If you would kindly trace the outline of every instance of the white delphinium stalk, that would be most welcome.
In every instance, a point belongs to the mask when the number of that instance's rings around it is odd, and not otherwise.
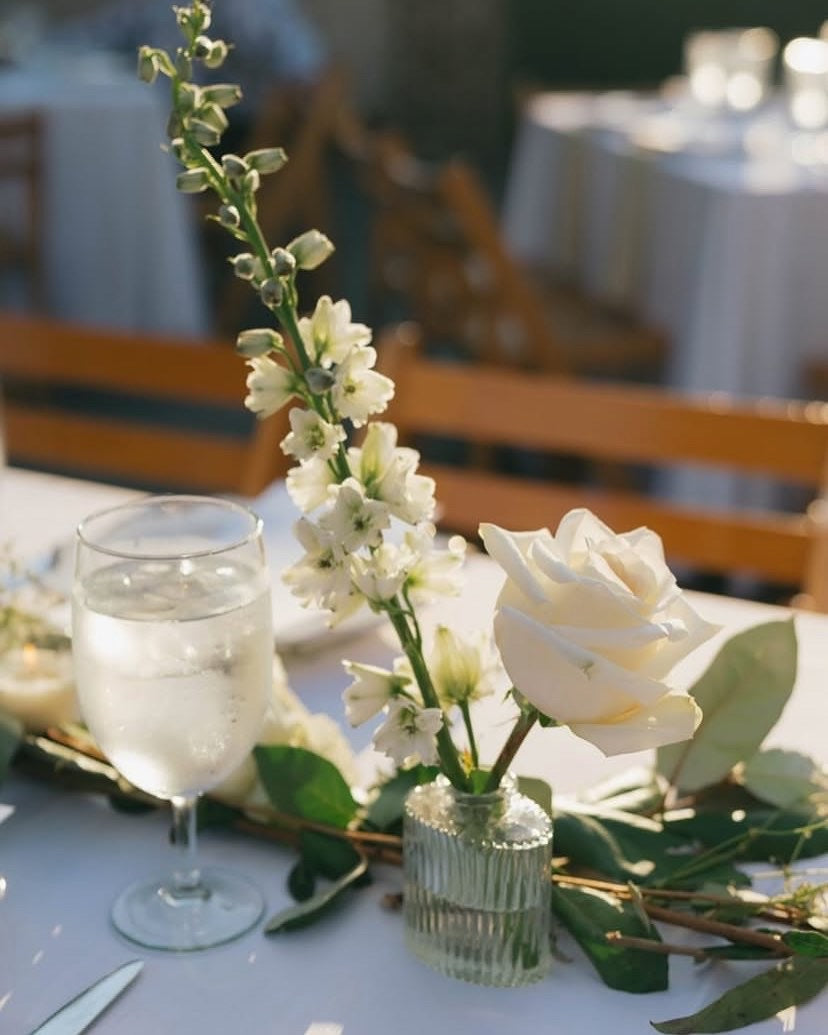
[[[325,367],[342,363],[355,347],[368,345],[371,340],[371,330],[365,324],[352,323],[350,304],[345,300],[340,300],[334,303],[328,295],[320,298],[311,317],[303,317],[298,322],[298,328],[310,360],[320,366]]]
[[[316,606],[329,610],[332,614],[332,623],[350,615],[362,605],[364,598],[353,588],[347,555],[338,549],[333,537],[307,518],[302,518],[294,527],[295,534],[305,550],[303,557],[283,573],[283,580],[305,606]]]
[[[399,695],[411,682],[411,677],[371,665],[345,661],[344,667],[353,680],[343,693],[347,719],[352,726],[358,726],[379,714],[395,696]]]
[[[334,370],[334,383],[331,390],[332,401],[341,417],[350,420],[356,428],[364,425],[370,416],[384,411],[394,392],[394,384],[389,378],[373,369],[377,357],[375,348],[368,346],[355,346]]]
[[[397,429],[393,424],[377,421],[368,425],[361,447],[353,447],[347,451],[350,468],[363,484],[367,495],[386,503],[392,515],[409,524],[414,524],[432,519],[435,507],[434,496],[435,484],[433,479],[416,473],[419,456],[416,450],[397,446]]]
[[[336,474],[329,463],[317,458],[313,458],[291,468],[286,477],[287,490],[293,502],[303,513],[308,514],[320,507],[329,499],[331,488],[337,484]]]
[[[382,532],[390,523],[388,508],[384,503],[366,498],[363,486],[354,478],[348,478],[336,489],[332,506],[319,518],[319,526],[330,535],[340,551],[351,554],[363,547],[377,547],[381,544]]]
[[[296,375],[281,364],[276,362],[268,356],[257,356],[248,361],[251,371],[247,377],[248,394],[245,399],[245,406],[261,420],[275,413],[299,392],[298,380]]]

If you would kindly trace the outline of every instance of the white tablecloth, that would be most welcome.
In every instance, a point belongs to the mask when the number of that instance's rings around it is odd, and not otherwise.
[[[207,330],[207,310],[193,218],[185,199],[175,190],[175,162],[160,148],[165,139],[165,97],[137,80],[134,73],[106,55],[92,53],[84,56],[43,53],[32,66],[0,71],[0,112],[36,109],[45,115],[44,238],[47,308],[55,316],[115,327],[198,336]]]
[[[334,916],[306,930],[266,939],[258,929],[232,944],[201,953],[177,956],[141,950],[124,942],[109,926],[108,911],[113,898],[128,882],[164,865],[166,823],[163,815],[122,815],[100,801],[13,778],[0,789],[0,801],[15,805],[15,813],[0,825],[0,868],[9,886],[0,903],[0,1031],[24,1035],[51,1011],[103,973],[130,958],[143,957],[146,966],[135,984],[95,1025],[100,1035],[178,1035],[182,1032],[221,1035],[236,1030],[302,1035],[313,1022],[340,1025],[343,1035],[401,1035],[565,1031],[571,1035],[644,1035],[649,1022],[693,1012],[740,979],[742,963],[700,968],[684,957],[671,960],[671,990],[643,997],[608,991],[565,937],[561,947],[573,957],[540,984],[519,991],[476,988],[441,977],[410,957],[403,944],[401,917],[380,907],[384,892],[400,889],[399,871],[379,868],[374,885],[355,894]],[[64,541],[78,512],[128,497],[123,491],[10,469],[4,472],[0,536],[39,550]],[[828,616],[798,615],[801,663],[795,694],[773,737],[776,742],[805,749],[824,759],[824,689],[828,682]],[[518,771],[547,776],[561,794],[608,774],[611,768],[595,749],[561,730],[534,733],[519,756]],[[289,904],[284,882],[293,858],[288,850],[214,830],[201,836],[202,860],[242,869],[265,890],[270,913]],[[311,708],[342,717],[340,694],[347,680],[338,662],[344,647],[322,639],[316,651],[286,658],[292,684]],[[470,570],[468,590],[461,600],[446,602],[438,614],[462,628],[488,623],[500,578],[493,565],[480,557]],[[727,626],[717,641],[701,650],[684,675],[703,666],[726,634],[786,612],[745,602],[695,596],[696,603],[711,619]],[[823,1035],[828,1028],[828,1000],[819,999],[796,1012],[796,1035]],[[375,629],[346,644],[347,657],[385,663],[391,650]],[[278,494],[268,494],[260,509],[266,521],[280,524]],[[769,1020],[750,1029],[751,1035],[779,1035],[782,1023]],[[368,730],[354,733],[355,747],[366,744]],[[626,768],[635,759],[615,760]]]
[[[527,261],[571,278],[597,299],[631,309],[669,332],[673,354],[668,381],[677,388],[694,391],[718,390],[745,395],[798,396],[803,390],[799,372],[806,356],[828,356],[828,297],[823,281],[828,258],[828,164],[817,170],[793,163],[789,156],[794,137],[773,108],[755,118],[705,119],[680,106],[673,108],[659,97],[616,94],[539,94],[527,105],[517,136],[504,199],[503,230],[515,253]],[[759,157],[760,133],[766,142]]]

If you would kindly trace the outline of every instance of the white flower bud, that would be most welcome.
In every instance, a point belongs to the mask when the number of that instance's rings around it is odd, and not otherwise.
[[[151,84],[155,82],[157,78],[159,70],[158,63],[155,55],[151,48],[147,46],[143,46],[139,49],[138,60],[138,77],[144,82]]]
[[[279,171],[286,163],[288,159],[285,149],[278,147],[254,150],[245,155],[245,160],[250,166],[261,174],[269,174]]]
[[[315,395],[320,395],[330,390],[335,382],[335,376],[332,371],[319,367],[312,367],[305,371],[305,380],[311,392]]]
[[[205,147],[214,147],[221,141],[221,132],[213,126],[202,120],[197,118],[191,118],[188,122],[188,127],[197,143]]]
[[[314,229],[308,231],[296,238],[288,244],[287,248],[294,257],[299,268],[305,270],[314,270],[334,252],[334,246],[327,236]]]
[[[227,229],[234,229],[238,227],[240,223],[240,214],[238,209],[234,206],[224,204],[219,209],[218,216],[218,220],[221,225]]]
[[[243,331],[237,336],[236,347],[237,351],[243,355],[250,357],[263,355],[271,351],[282,349],[284,345],[284,341],[281,335],[269,328],[256,328]]]
[[[277,247],[272,251],[271,255],[273,262],[273,268],[276,276],[286,276],[292,274],[296,268],[296,261],[294,257],[290,252],[283,248]]]
[[[183,171],[177,175],[176,182],[176,186],[178,190],[184,193],[198,193],[207,189],[209,185],[209,180],[206,171],[200,168]]]
[[[203,102],[216,105],[222,108],[227,108],[239,103],[242,98],[242,92],[240,87],[236,84],[213,84],[203,88],[202,93]]]
[[[228,128],[228,119],[223,110],[219,105],[211,103],[204,103],[197,113],[197,117],[221,134]]]
[[[207,35],[198,35],[194,41],[193,46],[193,54],[197,59],[202,60],[208,56],[212,49],[212,41]]]
[[[233,184],[237,186],[241,183],[243,179],[249,170],[247,163],[241,158],[234,154],[229,153],[221,156],[221,163],[224,173]]]
[[[251,253],[241,253],[229,259],[233,267],[235,275],[241,279],[246,280],[252,280],[256,274],[258,266],[256,258]]]
[[[204,59],[204,63],[207,68],[212,69],[217,69],[223,64],[227,57],[229,50],[227,43],[222,40],[215,40],[208,55]]]
[[[260,188],[260,176],[257,170],[251,168],[242,179],[242,190],[248,194],[253,194]]]
[[[278,307],[281,304],[283,296],[283,287],[280,280],[276,278],[268,278],[260,285],[260,297],[265,306],[272,308]]]
[[[195,110],[201,104],[200,93],[200,88],[191,83],[184,82],[180,84],[178,95],[178,108],[181,113],[186,114]]]

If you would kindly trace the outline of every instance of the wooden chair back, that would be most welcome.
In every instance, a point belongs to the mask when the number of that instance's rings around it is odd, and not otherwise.
[[[3,214],[0,220],[0,304],[42,310],[45,303],[45,275],[42,251],[42,221],[43,205],[42,172],[43,163],[42,150],[43,127],[41,117],[32,111],[0,115],[0,210]]]
[[[694,398],[652,387],[590,382],[480,364],[451,364],[422,355],[415,333],[387,334],[381,345],[382,369],[396,380],[396,393],[386,418],[397,424],[403,442],[424,434],[498,446],[563,453],[595,460],[670,467],[683,462],[754,474],[804,487],[813,501],[807,512],[715,511],[654,498],[642,491],[601,489],[439,464],[424,464],[424,471],[436,478],[441,525],[474,537],[481,519],[516,530],[555,525],[573,507],[586,506],[618,532],[645,525],[660,533],[669,560],[708,572],[745,576],[802,588],[801,603],[828,611],[828,505],[822,501],[828,477],[828,405],[781,401],[736,402],[717,396]]]
[[[407,302],[403,315],[418,322],[429,344],[446,343],[470,358],[561,373],[656,376],[667,352],[664,337],[651,328],[609,317],[569,291],[541,289],[509,251],[503,239],[491,200],[473,169],[459,158],[433,166],[415,159],[399,136],[378,136],[363,157],[363,181],[375,204],[373,273],[375,295]]]
[[[259,422],[243,412],[247,366],[228,344],[212,342],[172,340],[66,324],[44,318],[0,313],[0,383],[4,388],[3,417],[8,458],[11,463],[159,490],[231,492],[253,497],[287,470],[287,460],[277,444],[288,430],[284,413]]]

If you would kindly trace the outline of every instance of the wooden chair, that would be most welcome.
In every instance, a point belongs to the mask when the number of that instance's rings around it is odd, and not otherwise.
[[[376,205],[374,237],[374,292],[381,302],[375,307],[384,316],[383,298],[404,302],[391,316],[414,319],[422,328],[429,346],[444,345],[471,359],[564,373],[650,380],[659,378],[667,347],[664,337],[655,330],[603,312],[572,292],[539,287],[505,247],[490,199],[471,167],[458,158],[433,167],[415,159],[398,136],[380,135],[363,156],[363,180]]]
[[[817,404],[767,400],[739,403],[717,396],[695,399],[653,387],[595,383],[480,364],[454,364],[425,357],[417,346],[417,334],[408,330],[386,334],[381,346],[384,371],[396,380],[396,393],[386,418],[398,424],[401,441],[411,442],[419,434],[447,436],[472,442],[565,453],[597,460],[669,467],[684,462],[758,475],[805,487],[814,501],[806,511],[795,513],[743,511],[717,512],[699,507],[680,506],[639,492],[603,490],[440,464],[424,464],[424,472],[436,477],[441,525],[474,537],[481,519],[516,530],[556,525],[562,515],[573,507],[586,506],[618,532],[646,524],[661,535],[669,560],[707,572],[745,576],[802,589],[798,603],[828,612],[828,503],[822,499],[828,479],[828,406]]]
[[[43,203],[42,176],[42,124],[40,116],[32,111],[27,113],[0,115],[0,210],[3,214],[0,223],[0,305],[42,310],[45,302],[45,277],[41,242]]]
[[[73,325],[27,315],[0,314],[0,382],[6,391],[3,409],[7,455],[10,463],[153,489],[230,492],[254,497],[289,466],[278,444],[288,429],[284,412],[258,423],[243,411],[246,368],[243,359],[224,343],[171,340]]]

